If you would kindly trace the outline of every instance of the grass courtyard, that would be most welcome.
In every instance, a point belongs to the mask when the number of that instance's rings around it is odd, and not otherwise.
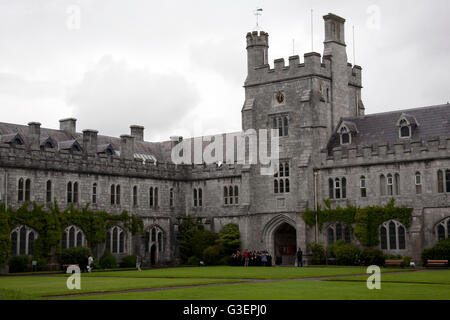
[[[182,300],[334,300],[358,300],[362,299],[377,300],[420,300],[424,299],[443,300],[450,300],[450,270],[431,270],[419,271],[397,268],[383,268],[381,278],[381,290],[368,290],[366,286],[367,275],[365,267],[307,267],[303,268],[283,267],[264,268],[260,267],[182,267],[178,268],[156,269],[140,271],[121,271],[81,273],[81,290],[70,290],[65,286],[68,275],[62,274],[4,276],[0,276],[0,299],[78,299],[101,300],[157,300],[161,299]]]

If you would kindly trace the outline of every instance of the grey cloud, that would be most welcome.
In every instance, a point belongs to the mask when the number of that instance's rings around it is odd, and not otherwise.
[[[104,134],[118,135],[129,132],[128,126],[132,124],[144,125],[146,129],[146,139],[154,140],[152,133],[156,132],[160,135],[165,133],[168,137],[173,127],[182,120],[187,113],[195,107],[199,99],[198,93],[194,88],[183,76],[176,74],[158,74],[142,68],[132,68],[124,61],[116,61],[110,56],[104,56],[93,68],[85,73],[81,82],[69,89],[66,102],[74,108],[74,116],[80,119],[80,124],[86,127],[97,129]]]

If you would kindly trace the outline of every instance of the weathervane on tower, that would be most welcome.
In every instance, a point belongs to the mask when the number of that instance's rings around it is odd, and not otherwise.
[[[256,25],[254,29],[255,31],[259,31],[260,30],[259,21],[259,16],[261,16],[263,11],[263,9],[258,7],[254,10],[254,14],[256,18]]]

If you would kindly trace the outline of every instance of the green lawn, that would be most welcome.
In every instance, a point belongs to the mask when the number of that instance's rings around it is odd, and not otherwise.
[[[299,300],[306,299],[319,300],[342,299],[356,300],[363,299],[450,299],[450,270],[418,272],[398,268],[382,269],[383,272],[403,272],[394,274],[382,274],[382,290],[368,290],[365,283],[368,276],[357,276],[365,273],[366,267],[308,267],[304,268],[284,267],[265,268],[261,267],[183,267],[181,268],[153,269],[140,272],[134,271],[96,272],[89,274],[81,273],[81,290],[67,290],[66,285],[67,274],[12,276],[0,277],[0,299],[44,299],[49,296],[54,296],[85,293],[99,293],[92,296],[66,297],[66,299],[196,299],[240,300],[271,299],[279,300],[292,299]],[[137,289],[166,288],[179,286],[194,286],[189,288],[137,292],[105,293],[113,291],[121,291]],[[218,286],[197,286],[207,284],[227,284]],[[295,279],[324,278],[319,280],[296,280]],[[333,276],[345,276],[342,278],[327,278]]]
[[[123,300],[129,299],[136,300],[159,300],[163,299],[180,300],[188,299],[193,300],[423,300],[450,300],[450,285],[435,285],[382,283],[381,290],[368,290],[365,283],[360,282],[326,281],[289,281],[284,282],[253,283],[239,284],[226,286],[200,287],[185,289],[177,289],[164,291],[142,292],[77,297],[76,299],[112,300],[116,299]]]
[[[348,267],[336,266],[299,268],[293,267],[239,267],[217,266],[211,267],[185,267],[175,268],[155,269],[145,270],[141,272],[132,271],[116,272],[102,272],[100,276],[105,277],[109,276],[114,277],[143,277],[148,278],[152,277],[161,278],[211,278],[244,279],[291,279],[346,275],[366,274],[366,267]],[[392,268],[382,268],[382,272],[394,271],[394,272],[411,270],[410,269]],[[86,275],[95,277],[100,274],[93,273]]]

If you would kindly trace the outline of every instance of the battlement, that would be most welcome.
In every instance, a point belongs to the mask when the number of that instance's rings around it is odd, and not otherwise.
[[[140,159],[138,158],[130,159],[118,156],[114,154],[110,155],[102,153],[98,154],[87,154],[81,151],[58,150],[54,149],[34,150],[29,149],[22,145],[16,145],[14,146],[4,143],[0,145],[0,167],[7,168],[11,168],[39,170],[48,170],[61,171],[71,173],[111,175],[154,179],[163,180],[176,180],[181,181],[193,179],[197,179],[231,177],[239,176],[243,165],[231,164],[221,164],[220,166],[216,164],[183,165],[176,165],[171,163]]]
[[[286,67],[284,58],[274,60],[274,67],[272,70],[269,64],[265,64],[254,68],[253,72],[249,73],[245,86],[249,86],[261,84],[268,82],[287,80],[291,78],[295,78],[311,76],[313,75],[320,76],[327,78],[331,78],[330,60],[326,59],[322,59],[320,54],[315,52],[304,54],[304,61],[302,64],[298,55],[289,57],[289,63]]]
[[[248,32],[246,36],[247,42],[247,50],[249,47],[258,46],[267,46],[268,48],[268,40],[269,36],[267,32],[262,31],[258,32],[259,31],[254,31],[252,32]]]
[[[424,141],[419,140],[409,141],[398,141],[392,145],[383,142],[370,145],[366,145],[359,147],[337,147],[330,151],[326,150],[322,150],[321,155],[321,166],[325,168],[329,167],[350,166],[373,165],[396,162],[421,161],[429,159],[439,159],[443,158],[448,159],[450,156],[450,136],[441,138],[437,137],[428,139]]]
[[[360,66],[356,65],[353,66],[351,63],[348,63],[347,66],[349,82],[349,85],[357,86],[358,87],[362,87],[362,69]]]

